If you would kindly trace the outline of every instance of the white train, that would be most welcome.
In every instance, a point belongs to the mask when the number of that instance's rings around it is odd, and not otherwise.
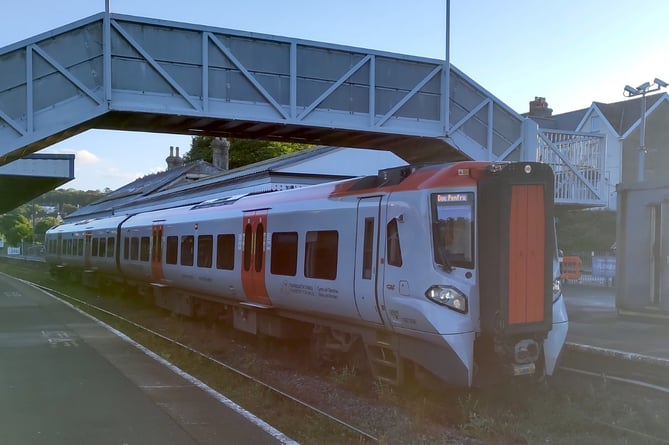
[[[62,224],[46,232],[47,260],[52,270],[92,283],[120,282],[152,296],[158,305],[188,316],[215,312],[229,316],[236,329],[280,338],[303,337],[310,339],[313,358],[330,358],[364,351],[374,376],[388,382],[401,384],[408,372],[424,377],[431,375],[448,384],[470,386],[501,375],[553,374],[567,335],[568,321],[560,290],[553,218],[553,172],[547,165],[535,163],[494,164],[470,161],[432,166],[403,167],[379,171],[378,175],[271,193],[225,197],[192,206]]]

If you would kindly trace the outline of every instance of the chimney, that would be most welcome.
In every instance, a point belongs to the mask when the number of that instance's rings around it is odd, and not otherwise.
[[[179,152],[179,147],[176,147],[176,151],[176,156],[174,156],[174,149],[175,147],[171,146],[170,147],[170,155],[166,158],[167,168],[168,171],[181,166],[183,165],[183,161],[181,157],[180,159]]]
[[[553,109],[548,108],[548,104],[544,97],[535,97],[535,99],[529,102],[529,110],[528,117],[551,118]]]
[[[228,140],[224,138],[217,137],[212,140],[211,144],[212,154],[212,162],[215,167],[225,170],[229,170],[229,154],[230,144]]]

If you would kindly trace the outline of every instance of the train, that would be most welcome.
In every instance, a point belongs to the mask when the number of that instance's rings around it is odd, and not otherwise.
[[[351,360],[363,363],[376,379],[399,386],[411,376],[461,387],[471,387],[518,376],[548,377],[554,373],[567,336],[568,319],[561,291],[553,209],[553,170],[543,163],[464,161],[441,164],[411,165],[381,170],[374,175],[267,193],[228,194],[193,205],[62,223],[46,231],[46,260],[52,273],[96,286],[120,284],[148,297],[158,306],[186,316],[216,315],[238,330],[259,336],[304,340],[314,361]]]

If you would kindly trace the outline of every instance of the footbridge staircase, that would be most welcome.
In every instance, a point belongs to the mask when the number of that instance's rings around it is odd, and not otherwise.
[[[9,163],[79,133],[95,128],[277,140],[391,150],[409,162],[467,159],[496,160],[538,160],[552,164],[556,172],[556,201],[563,204],[594,206],[604,203],[602,177],[605,142],[596,136],[541,131],[533,121],[519,115],[463,73],[443,61],[311,41],[115,14],[101,13],[0,49],[0,166]]]

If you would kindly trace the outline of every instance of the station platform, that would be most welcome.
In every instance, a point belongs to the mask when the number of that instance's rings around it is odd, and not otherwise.
[[[286,444],[295,442],[194,378],[151,356],[138,345],[69,305],[27,284],[0,273],[0,426],[0,443],[17,445],[28,444],[68,445],[75,444],[160,444],[164,445],[219,444]]]
[[[656,364],[669,367],[669,320],[649,318],[636,318],[618,315],[615,303],[615,288],[601,286],[568,284],[563,289],[569,320],[569,331],[567,337],[568,347],[574,349]]]

